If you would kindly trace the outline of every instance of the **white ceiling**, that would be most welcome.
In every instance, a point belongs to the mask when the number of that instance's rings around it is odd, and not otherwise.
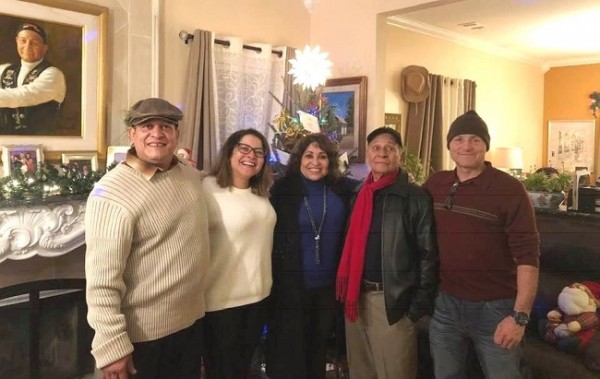
[[[543,68],[594,63],[600,63],[600,0],[458,0],[460,1],[447,1],[445,5],[417,7],[421,9],[403,11],[387,19],[390,24],[446,39],[482,50],[519,60],[539,65]],[[466,27],[458,25],[464,23],[475,23]]]

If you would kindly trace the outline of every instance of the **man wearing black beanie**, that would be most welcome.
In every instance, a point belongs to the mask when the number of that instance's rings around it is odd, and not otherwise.
[[[537,289],[539,258],[539,240],[533,208],[523,185],[510,175],[494,168],[484,157],[490,146],[490,135],[486,124],[476,112],[472,110],[460,116],[452,123],[447,136],[447,146],[456,165],[455,170],[439,172],[431,176],[425,184],[425,188],[433,196],[440,262],[440,290],[435,302],[434,314],[431,321],[429,337],[436,378],[466,377],[467,368],[468,338],[473,342],[486,378],[519,378],[524,331]]]

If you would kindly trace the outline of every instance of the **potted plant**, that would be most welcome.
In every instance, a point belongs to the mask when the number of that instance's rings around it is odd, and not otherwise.
[[[572,179],[571,175],[567,173],[560,173],[557,175],[548,176],[541,172],[529,174],[522,182],[528,192],[533,205],[536,208],[551,209],[557,209],[561,202],[564,200],[566,191],[570,188]]]

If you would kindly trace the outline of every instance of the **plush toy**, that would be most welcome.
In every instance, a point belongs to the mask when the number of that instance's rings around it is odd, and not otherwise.
[[[575,283],[563,289],[558,297],[558,308],[547,313],[547,320],[542,320],[540,327],[542,333],[545,340],[555,345],[560,350],[571,352],[584,351],[592,338],[596,333],[599,323],[599,318],[596,311],[599,304],[600,294],[600,283],[594,282],[584,282],[580,283]]]
[[[182,162],[195,167],[196,166],[196,162],[191,156],[191,149],[187,148],[180,148],[177,152],[177,156],[179,157]]]

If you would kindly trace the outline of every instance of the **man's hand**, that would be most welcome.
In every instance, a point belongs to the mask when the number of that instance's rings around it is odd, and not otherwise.
[[[103,379],[128,379],[130,375],[135,375],[137,372],[134,366],[132,356],[131,354],[130,354],[109,365],[102,368]]]
[[[524,335],[525,327],[518,325],[515,321],[512,316],[507,316],[498,324],[494,334],[494,342],[499,345],[506,349],[511,349],[517,346],[521,341]]]

